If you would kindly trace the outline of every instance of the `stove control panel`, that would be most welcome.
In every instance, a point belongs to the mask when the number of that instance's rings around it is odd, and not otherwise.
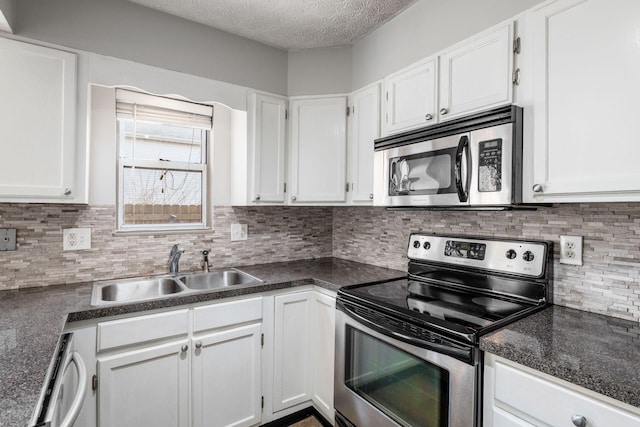
[[[440,236],[421,234],[412,234],[410,238],[407,255],[411,260],[434,262],[455,265],[466,266],[493,271],[539,277],[543,275],[549,248],[546,242],[511,240],[484,240],[480,238],[467,238]]]

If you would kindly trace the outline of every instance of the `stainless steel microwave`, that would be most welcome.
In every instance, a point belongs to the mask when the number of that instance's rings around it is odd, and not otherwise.
[[[515,106],[506,106],[432,126],[375,140],[374,195],[374,204],[389,207],[428,207],[441,208],[470,207],[503,208],[522,204],[522,108]]]

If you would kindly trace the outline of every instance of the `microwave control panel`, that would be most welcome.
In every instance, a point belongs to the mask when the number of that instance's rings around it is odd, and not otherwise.
[[[503,154],[502,147],[502,139],[496,139],[492,140],[479,142],[479,156],[478,179],[478,192],[498,192],[502,190],[502,158]]]

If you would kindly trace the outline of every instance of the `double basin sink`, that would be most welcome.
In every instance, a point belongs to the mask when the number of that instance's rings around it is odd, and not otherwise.
[[[142,302],[175,295],[182,295],[198,291],[220,289],[237,286],[261,283],[261,280],[235,269],[229,269],[204,273],[180,274],[150,278],[114,280],[94,283],[92,292],[91,306],[103,306],[117,303],[136,302]]]

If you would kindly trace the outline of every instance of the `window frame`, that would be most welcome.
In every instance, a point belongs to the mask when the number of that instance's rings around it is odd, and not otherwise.
[[[201,162],[197,163],[141,159],[122,157],[121,152],[121,146],[124,130],[121,124],[121,118],[116,113],[116,156],[117,160],[116,199],[116,233],[141,233],[206,230],[210,228],[209,216],[209,188],[210,184],[208,179],[210,163],[209,153],[211,152],[211,144],[213,129],[213,116],[211,129],[199,128],[205,132],[201,147]],[[149,224],[125,224],[124,210],[125,206],[124,199],[125,169],[134,167],[137,169],[158,171],[165,170],[191,172],[197,172],[201,174],[201,221],[185,223]],[[213,109],[213,106],[193,102],[123,90],[125,94],[141,95],[148,101],[142,105],[153,105],[180,111],[185,111],[177,107],[189,103],[198,106],[206,106]],[[116,93],[116,105],[120,101],[118,97],[119,89]],[[131,102],[127,100],[122,102]]]

